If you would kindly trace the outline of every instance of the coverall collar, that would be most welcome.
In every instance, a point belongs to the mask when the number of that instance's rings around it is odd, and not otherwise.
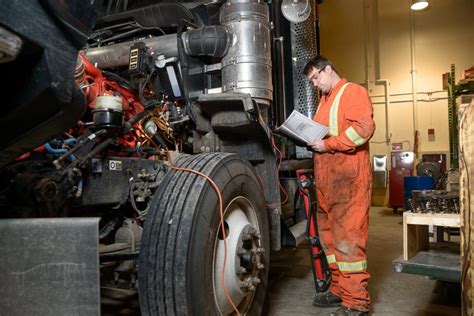
[[[342,78],[335,84],[326,96],[326,100],[331,96],[333,92],[337,93],[342,86],[346,83],[348,82],[346,78]]]

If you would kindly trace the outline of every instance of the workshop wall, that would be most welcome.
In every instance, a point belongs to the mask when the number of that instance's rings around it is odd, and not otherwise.
[[[414,150],[414,130],[418,130],[418,158],[424,153],[434,152],[448,153],[449,149],[447,92],[442,88],[442,74],[450,71],[451,63],[456,65],[456,82],[460,79],[463,71],[474,64],[474,20],[472,16],[474,9],[474,0],[430,0],[430,7],[422,12],[410,11],[410,0],[325,0],[319,7],[321,53],[334,62],[340,73],[350,81],[362,84],[368,88],[374,107],[374,117],[377,125],[377,129],[371,143],[371,154],[381,154],[390,157],[391,143],[403,142],[403,150]],[[375,189],[373,195],[373,205],[386,205],[388,201],[387,189]],[[385,87],[384,83],[388,83],[389,99],[387,127],[385,115]],[[417,94],[416,111],[413,110],[412,68],[414,74],[415,90]],[[434,129],[434,135],[428,135],[428,129]]]

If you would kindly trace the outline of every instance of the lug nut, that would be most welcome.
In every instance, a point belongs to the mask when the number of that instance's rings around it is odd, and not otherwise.
[[[251,281],[252,285],[257,285],[261,283],[261,280],[257,277],[252,277]]]
[[[249,235],[255,235],[257,232],[257,230],[253,227],[249,227],[247,231]]]
[[[261,263],[257,263],[257,268],[260,270],[264,269],[264,265]]]
[[[261,247],[257,248],[256,247],[255,253],[260,254],[260,253],[264,253],[265,251],[265,249]]]
[[[236,273],[241,274],[245,274],[247,271],[247,269],[241,266],[238,268],[238,272]]]
[[[248,241],[252,239],[251,235],[248,233],[244,233],[242,236],[242,241]]]
[[[256,287],[253,285],[249,285],[247,288],[248,291],[255,291]]]

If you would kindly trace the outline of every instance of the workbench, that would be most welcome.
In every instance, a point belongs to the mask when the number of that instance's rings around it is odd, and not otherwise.
[[[457,242],[429,242],[429,236],[428,229],[429,225],[448,227],[460,227],[460,214],[437,214],[404,212],[403,217],[403,255],[393,261],[394,272],[400,272],[428,276],[441,281],[460,282],[461,278],[460,244]]]

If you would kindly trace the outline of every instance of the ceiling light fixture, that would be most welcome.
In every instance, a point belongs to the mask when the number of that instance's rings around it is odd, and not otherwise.
[[[429,6],[429,2],[428,1],[418,0],[412,0],[412,2],[411,9],[415,11],[423,10]]]

